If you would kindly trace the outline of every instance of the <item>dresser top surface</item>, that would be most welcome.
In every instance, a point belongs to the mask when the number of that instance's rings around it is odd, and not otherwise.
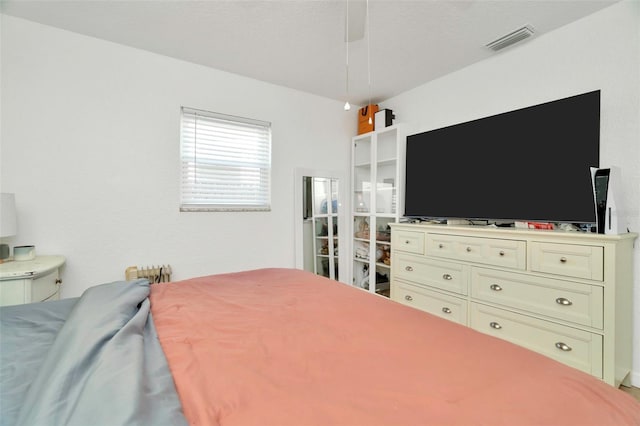
[[[401,227],[408,227],[435,233],[448,233],[446,234],[458,233],[499,238],[513,238],[524,237],[533,239],[550,237],[557,238],[580,239],[587,241],[591,240],[610,241],[633,239],[637,238],[639,234],[631,232],[622,234],[602,234],[561,230],[557,229],[553,230],[547,230],[507,227],[500,227],[481,225],[458,225],[436,224],[424,222],[422,223],[413,223],[402,222],[389,224],[392,228]]]
[[[37,256],[35,259],[26,261],[11,261],[0,264],[0,281],[22,278],[36,277],[44,274],[58,268],[64,264],[66,260],[64,256],[56,255],[52,255],[50,256]]]

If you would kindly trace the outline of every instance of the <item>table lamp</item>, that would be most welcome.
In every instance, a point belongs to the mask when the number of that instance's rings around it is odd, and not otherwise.
[[[17,231],[15,200],[15,194],[11,193],[0,193],[0,238],[8,237],[16,235]],[[10,255],[9,244],[0,244],[0,263],[7,260]]]

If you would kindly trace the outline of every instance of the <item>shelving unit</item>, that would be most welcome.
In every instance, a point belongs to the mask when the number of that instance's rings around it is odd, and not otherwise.
[[[352,139],[352,210],[351,230],[352,238],[351,251],[352,265],[350,281],[354,286],[389,297],[391,257],[391,232],[389,224],[398,222],[404,210],[403,204],[404,178],[403,171],[406,139],[406,133],[401,125],[396,125],[357,136]]]
[[[314,273],[336,280],[339,280],[338,261],[338,180],[329,178],[318,178],[313,178],[312,193],[313,198],[312,209],[312,216],[314,235],[313,241],[314,263]]]

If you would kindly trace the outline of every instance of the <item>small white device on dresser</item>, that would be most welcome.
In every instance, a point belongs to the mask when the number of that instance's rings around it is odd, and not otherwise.
[[[60,276],[60,269],[64,264],[66,260],[64,256],[53,255],[55,256],[36,256],[33,260],[17,261],[12,261],[0,264],[0,306],[14,305],[52,300],[58,300],[62,283]]]

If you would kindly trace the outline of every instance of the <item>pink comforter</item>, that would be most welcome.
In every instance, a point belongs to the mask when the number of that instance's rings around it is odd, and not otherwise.
[[[153,285],[151,294],[152,312],[162,346],[167,357],[187,419],[194,425],[296,425],[600,425],[640,425],[640,404],[628,395],[586,374],[523,348],[361,290],[302,271],[290,269],[262,269]]]

